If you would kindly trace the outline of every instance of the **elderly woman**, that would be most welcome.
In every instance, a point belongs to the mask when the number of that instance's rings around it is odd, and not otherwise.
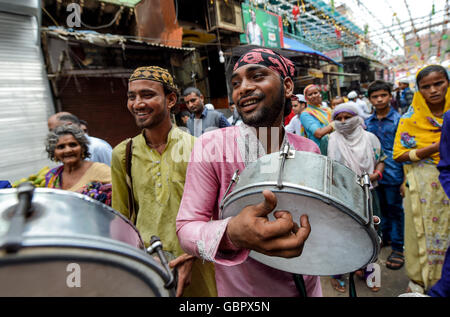
[[[449,149],[439,148],[444,119],[444,114],[450,110],[450,100],[449,75],[444,67],[437,65],[430,65],[418,71],[416,78],[416,83],[418,90],[414,95],[411,107],[401,118],[398,126],[394,143],[393,156],[394,160],[403,164],[405,178],[404,203],[405,225],[405,268],[410,281],[408,288],[413,292],[424,293],[440,279],[446,251],[449,244],[449,237],[448,224],[450,212],[450,202],[439,180],[439,171],[437,167],[441,166],[441,151],[445,154]]]
[[[62,165],[52,169],[45,175],[45,187],[61,189],[72,191],[81,192],[86,191],[87,187],[92,188],[92,183],[111,184],[111,174],[110,167],[105,164],[97,162],[88,161],[85,159],[91,156],[88,150],[88,141],[83,131],[77,125],[62,125],[50,132],[47,137],[46,148],[49,158],[54,161],[62,163]]]
[[[381,179],[384,168],[384,161],[386,158],[382,150],[380,142],[374,134],[364,130],[364,121],[358,114],[358,109],[352,104],[348,103],[344,103],[336,106],[333,112],[332,117],[336,131],[330,134],[328,145],[328,157],[335,160],[348,167],[359,176],[368,173],[371,181],[372,205],[374,215],[380,217],[380,211],[378,198],[374,189],[378,184],[377,181]],[[335,276],[332,283],[336,290],[343,292],[346,288],[340,276]],[[372,291],[378,291],[379,287],[370,287]],[[364,273],[361,271],[356,273],[362,278]],[[364,278],[367,278],[370,272],[365,272]]]
[[[309,138],[319,146],[322,155],[327,155],[328,134],[334,130],[333,124],[330,124],[331,120],[331,112],[329,108],[322,106],[322,97],[320,92],[320,88],[316,85],[309,85],[304,90],[304,96],[307,102],[307,106],[300,116],[300,119],[302,127],[302,136]]]

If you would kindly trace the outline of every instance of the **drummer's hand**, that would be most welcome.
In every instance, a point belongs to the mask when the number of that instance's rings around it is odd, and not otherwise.
[[[176,267],[178,274],[178,280],[177,287],[176,296],[179,297],[183,294],[184,288],[190,285],[191,281],[191,274],[192,266],[196,257],[191,255],[186,254],[182,254],[182,255],[173,260],[169,262],[169,267],[172,268]]]
[[[237,215],[230,220],[227,227],[227,233],[230,240],[236,247],[250,249],[271,256],[278,256],[287,258],[299,256],[302,252],[305,240],[307,239],[311,230],[307,215],[302,215],[300,219],[301,228],[293,221],[292,216],[288,211],[278,211],[274,213],[275,221],[268,221],[267,215],[276,208],[277,200],[275,194],[268,190],[264,190],[262,194],[264,195],[264,201],[259,204],[247,206]]]

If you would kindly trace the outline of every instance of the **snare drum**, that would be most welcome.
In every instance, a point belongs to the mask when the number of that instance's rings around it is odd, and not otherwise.
[[[311,233],[306,241],[301,256],[293,258],[284,258],[265,255],[254,251],[250,251],[250,257],[266,265],[291,273],[314,275],[332,275],[353,272],[375,261],[379,252],[379,237],[374,229],[368,181],[364,186],[363,180],[347,167],[324,156],[309,152],[300,152],[287,149],[286,153],[278,152],[267,155],[248,165],[240,175],[231,193],[225,196],[221,204],[220,219],[237,215],[246,206],[260,203],[264,198],[262,191],[266,189],[272,191],[277,196],[277,204],[275,210],[286,210],[292,213],[294,221],[300,223],[300,216],[304,214],[308,215],[311,228]],[[272,211],[267,218],[274,220]]]
[[[45,188],[36,188],[33,195],[31,211],[22,223],[17,250],[9,251],[7,246],[11,241],[12,218],[18,202],[16,189],[5,189],[0,191],[0,296],[122,296],[175,296],[174,289],[165,286],[170,277],[164,267],[146,252],[143,241],[135,227],[123,216],[108,206],[81,194],[61,190]]]

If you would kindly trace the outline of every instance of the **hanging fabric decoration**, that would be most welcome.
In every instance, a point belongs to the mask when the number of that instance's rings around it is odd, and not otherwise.
[[[446,0],[446,6],[445,4],[446,13],[444,17],[444,20],[442,30],[442,36],[439,38],[437,50],[437,57],[441,57],[441,44],[442,40],[446,40],[448,39],[448,35],[446,33],[446,29],[447,23],[445,22],[449,20],[449,0]]]
[[[300,10],[299,5],[298,7],[297,5],[293,7],[292,12],[292,13],[294,17],[294,21],[297,21],[299,13],[300,13]]]
[[[341,38],[341,31],[337,28],[335,28],[336,39],[337,38],[339,41]]]

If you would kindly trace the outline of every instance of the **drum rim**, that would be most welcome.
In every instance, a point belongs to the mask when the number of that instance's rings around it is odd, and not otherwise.
[[[368,223],[359,215],[343,204],[343,203],[331,196],[322,192],[302,186],[297,184],[287,182],[283,184],[283,188],[286,187],[306,192],[311,195],[304,195],[306,196],[319,199],[325,203],[328,203],[326,200],[329,200],[329,203],[334,206],[341,210],[347,214],[359,223],[365,226],[369,226],[374,221],[370,219],[370,215],[368,215]],[[237,195],[242,192],[247,190],[259,187],[274,187],[271,191],[275,193],[280,193],[285,192],[293,194],[297,194],[296,193],[280,189],[277,187],[277,183],[273,181],[264,181],[266,182],[261,182],[249,184],[239,188],[235,188],[224,200],[222,205],[223,205],[222,211],[220,213],[220,218],[223,219],[223,213],[226,207],[233,202],[238,199]],[[251,194],[259,193],[263,192],[254,190],[244,194],[243,196],[247,196]],[[369,214],[370,212],[366,210],[366,213]]]
[[[61,189],[51,188],[35,188],[35,192],[39,193],[43,193],[54,194],[72,197],[76,197],[95,204],[100,207],[110,212],[119,217],[131,226],[135,232],[138,236],[143,245],[145,245],[141,236],[138,230],[134,224],[127,218],[119,212],[109,206],[86,195],[79,193],[65,190]],[[17,193],[17,188],[8,188],[6,189],[1,189],[0,194],[12,194]],[[34,194],[33,197],[34,199]]]
[[[156,284],[144,273],[125,265],[119,261],[112,261],[99,256],[94,258],[84,255],[74,255],[60,254],[42,255],[27,255],[22,257],[18,256],[10,256],[0,257],[0,267],[6,267],[9,265],[28,263],[50,262],[55,260],[66,261],[83,261],[93,263],[109,264],[116,268],[121,268],[137,277],[147,285],[154,292],[156,297],[163,297],[161,290],[159,290]],[[154,264],[150,265],[139,259],[139,263],[151,268],[161,279],[164,283],[166,282],[164,276],[160,273],[162,272],[161,268]],[[45,248],[64,247],[68,249],[77,247],[71,246],[37,245],[28,247],[33,248]],[[126,254],[118,252],[110,252],[113,254],[123,256],[133,260],[137,259]],[[174,290],[163,288],[170,294],[174,295]],[[83,248],[89,250],[96,251],[96,249],[88,248]],[[100,251],[109,251],[103,249]]]

